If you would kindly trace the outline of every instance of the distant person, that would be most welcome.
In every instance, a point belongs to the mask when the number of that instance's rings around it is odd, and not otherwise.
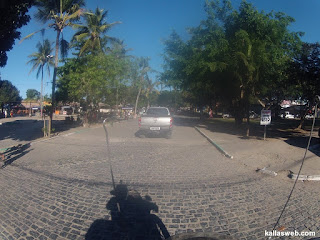
[[[210,109],[209,114],[209,118],[213,118],[213,113],[212,109]]]
[[[10,117],[13,117],[13,110],[11,110],[10,113]]]
[[[5,118],[7,118],[8,112],[7,114],[7,110],[4,111]]]

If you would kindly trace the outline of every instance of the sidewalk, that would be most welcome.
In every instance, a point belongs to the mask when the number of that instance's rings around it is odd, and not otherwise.
[[[207,127],[209,123],[204,122],[198,125],[198,128],[226,152],[233,157],[232,161],[237,161],[252,170],[266,168],[277,173],[284,171],[288,172],[291,171],[295,174],[297,174],[301,165],[302,160],[305,153],[305,147],[307,144],[308,136],[301,136],[298,138],[267,138],[266,140],[254,138],[246,139],[239,135],[223,133],[221,130],[215,131],[214,126]],[[309,151],[307,153],[305,161],[300,175],[320,175],[320,146],[316,137],[313,137]]]

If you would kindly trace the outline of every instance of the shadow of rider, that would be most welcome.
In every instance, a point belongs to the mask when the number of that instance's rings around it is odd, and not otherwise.
[[[106,205],[106,208],[111,212],[111,221],[101,220],[96,220],[91,226],[86,235],[86,240],[101,239],[114,239],[145,240],[161,240],[169,238],[170,236],[165,226],[159,217],[154,214],[151,214],[151,211],[158,212],[158,207],[152,200],[150,196],[141,197],[141,196],[136,190],[128,190],[127,186],[121,182],[115,188],[115,189],[110,192],[113,196]],[[101,236],[103,232],[106,233],[106,229],[94,229],[97,228],[107,228],[112,229],[113,233],[104,234],[104,236]],[[97,236],[99,231],[101,238]]]

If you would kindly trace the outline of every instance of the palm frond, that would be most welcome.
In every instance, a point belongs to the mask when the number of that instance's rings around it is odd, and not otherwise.
[[[39,30],[29,34],[25,37],[20,40],[19,43],[20,44],[25,40],[30,38],[36,34],[37,33],[46,29],[47,28],[43,28]]]
[[[37,71],[36,77],[38,78],[40,74],[42,69],[43,69],[43,65],[40,65]]]
[[[89,47],[91,43],[90,41],[86,41],[85,43],[80,50],[79,55],[79,56],[83,55],[81,54],[86,51]]]
[[[63,60],[67,57],[69,46],[68,40],[67,42],[63,37],[63,35],[60,41],[60,51],[62,59]]]

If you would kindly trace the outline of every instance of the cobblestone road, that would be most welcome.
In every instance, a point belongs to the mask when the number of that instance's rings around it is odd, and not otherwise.
[[[111,146],[111,160],[116,181],[123,180],[129,188],[137,190],[143,195],[148,194],[159,207],[159,213],[156,214],[164,223],[171,235],[191,231],[206,231],[230,235],[237,239],[266,239],[264,230],[271,231],[292,187],[293,182],[286,178],[274,178],[250,171],[234,160],[225,158],[184,120],[178,118],[172,139],[156,138],[139,139],[133,135],[137,129],[135,120],[119,123],[110,128]],[[105,203],[111,198],[112,185],[103,130],[102,126],[75,132],[46,141],[34,143],[30,146],[29,152],[0,170],[0,188],[1,192],[0,211],[0,239],[84,239],[91,224],[98,219],[110,220],[110,215]],[[319,183],[299,182],[280,224],[290,231],[314,231],[319,237],[320,231],[320,192]]]

